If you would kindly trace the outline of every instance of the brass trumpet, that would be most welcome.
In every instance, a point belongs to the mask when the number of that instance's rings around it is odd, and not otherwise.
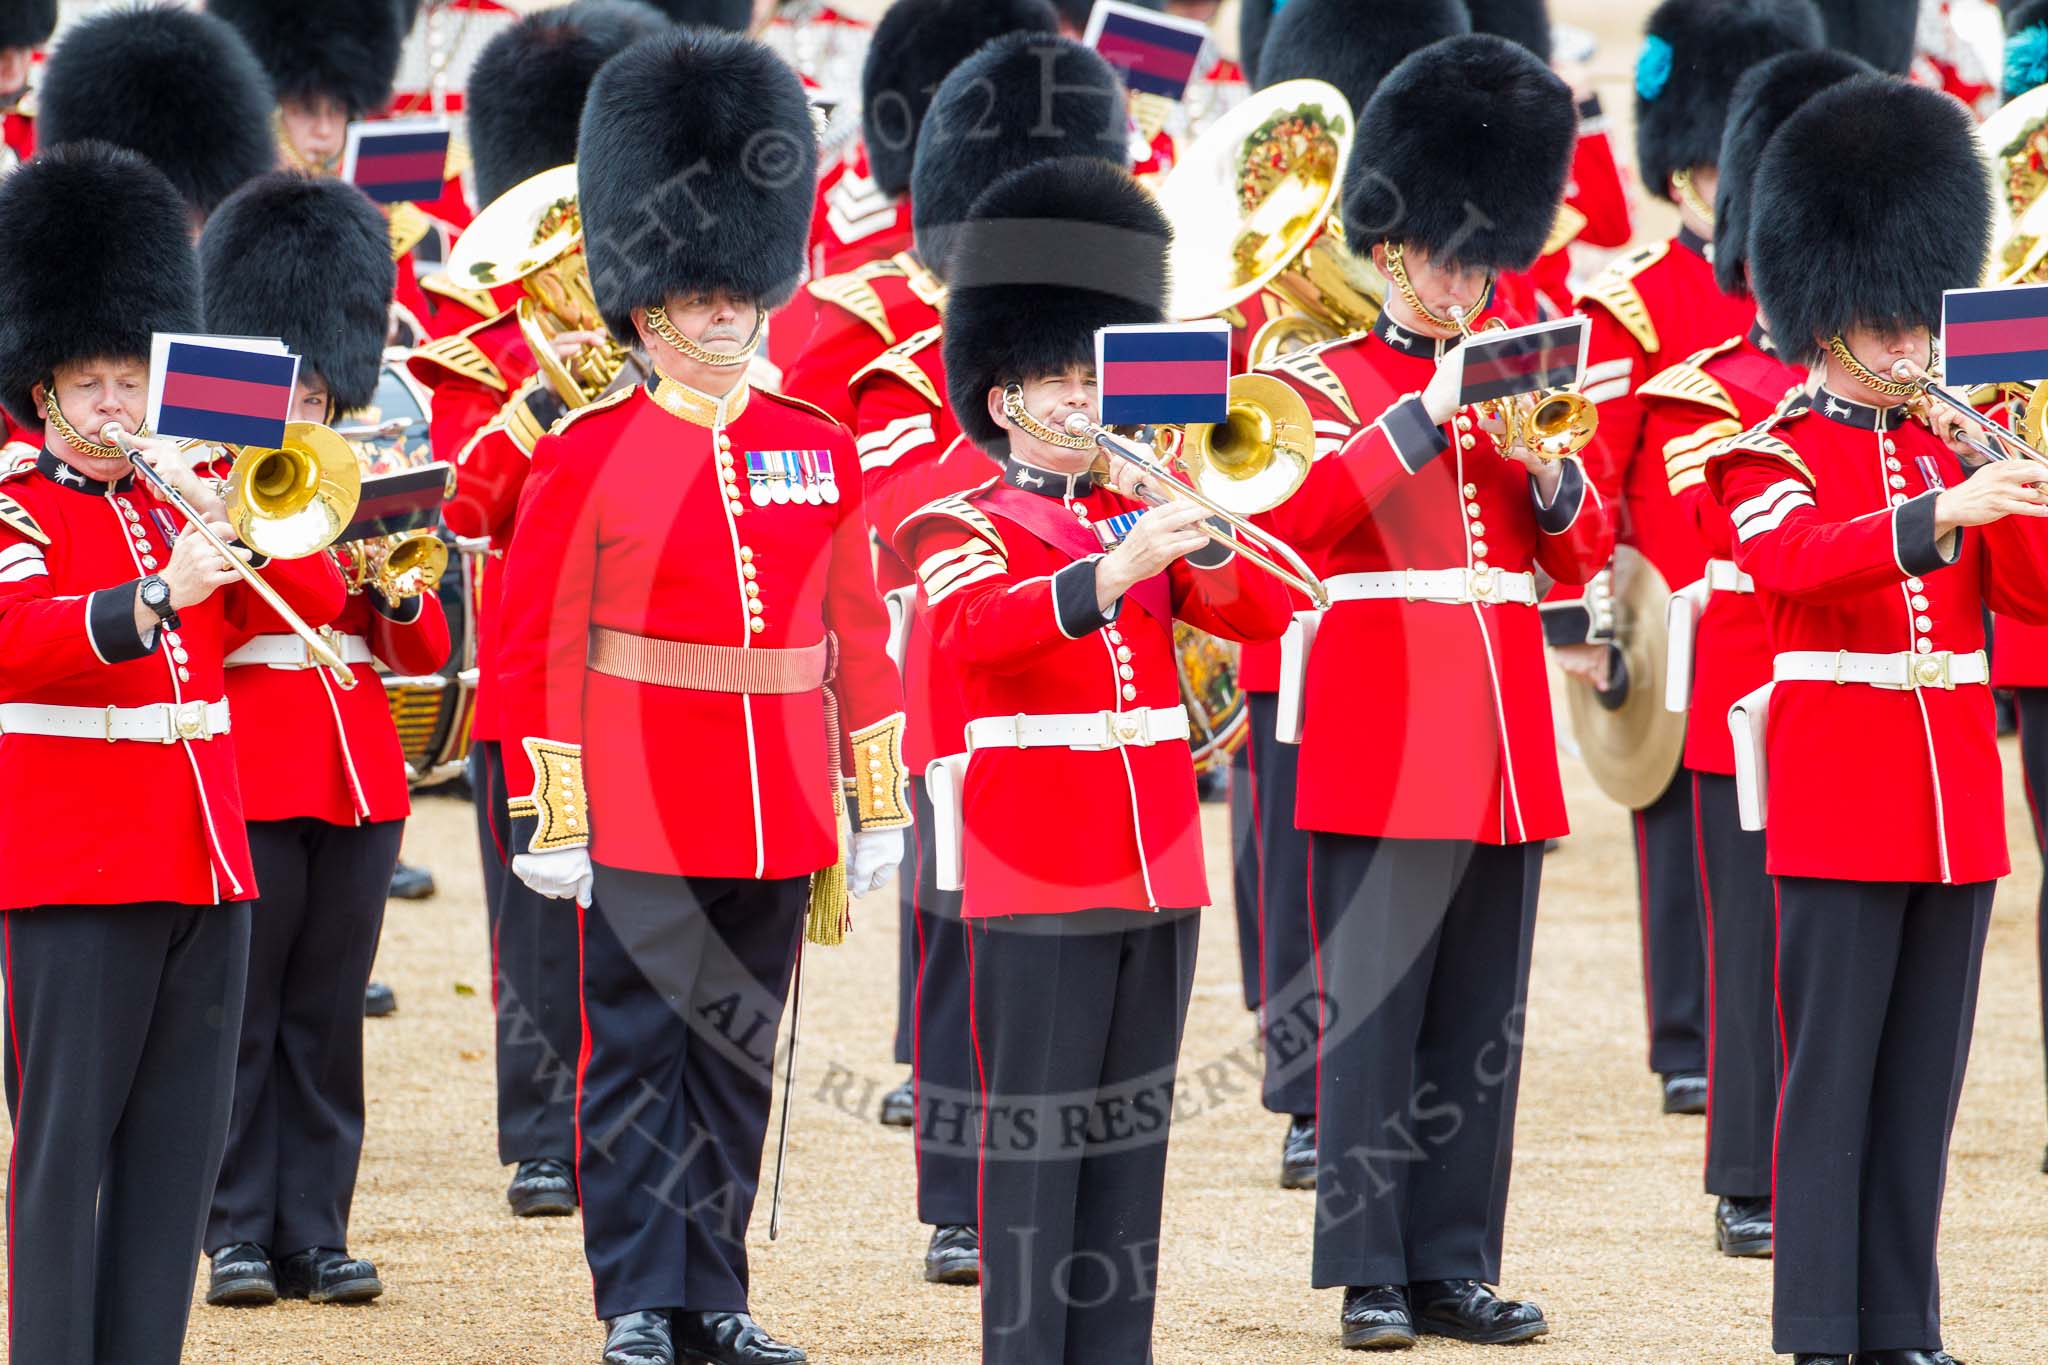
[[[1498,420],[1503,428],[1502,451],[1519,442],[1541,459],[1555,461],[1583,451],[1597,433],[1598,409],[1582,395],[1568,389],[1554,389],[1479,403],[1479,411]],[[1467,310],[1454,305],[1448,311],[1467,340],[1476,334],[1468,323]],[[1531,397],[1534,406],[1525,420],[1518,411],[1518,397]],[[1507,330],[1507,323],[1495,317],[1484,330]]]
[[[434,531],[424,529],[350,543],[350,557],[343,576],[351,593],[373,588],[388,601],[399,602],[436,590],[450,562],[446,545]]]

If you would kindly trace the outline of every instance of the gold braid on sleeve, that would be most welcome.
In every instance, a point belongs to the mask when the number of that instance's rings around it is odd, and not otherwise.
[[[913,822],[907,798],[907,771],[903,757],[904,715],[898,712],[873,725],[854,731],[849,737],[853,758],[853,770],[844,777],[847,796],[852,799],[857,828],[865,831],[908,827]]]

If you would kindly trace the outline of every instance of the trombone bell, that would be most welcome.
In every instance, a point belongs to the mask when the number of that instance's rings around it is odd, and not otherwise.
[[[1187,425],[1179,455],[1189,483],[1211,502],[1241,517],[1263,512],[1284,503],[1305,482],[1313,456],[1313,423],[1306,401],[1283,381],[1270,375],[1250,373],[1234,376],[1229,383],[1226,418],[1220,423]]]
[[[309,421],[286,423],[284,445],[278,448],[244,447],[237,456],[228,477],[224,499],[231,525],[242,544],[269,558],[299,559],[323,550],[347,528],[360,496],[360,471],[353,447],[330,428]]]

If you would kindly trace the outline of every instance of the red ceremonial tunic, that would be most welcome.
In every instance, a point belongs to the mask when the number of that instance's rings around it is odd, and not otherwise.
[[[813,214],[808,259],[808,279],[814,283],[914,248],[909,197],[884,193],[871,178],[864,144],[857,139],[821,172]],[[787,388],[790,374],[798,366],[817,322],[820,302],[807,290],[801,290],[770,319],[767,349]]]
[[[919,611],[926,617],[940,654],[962,678],[970,717],[1116,712],[1182,705],[1171,624],[1175,618],[1227,639],[1270,638],[1283,631],[1290,617],[1278,583],[1232,556],[1219,568],[1199,569],[1183,560],[1125,596],[1111,619],[1097,611],[1094,566],[1103,549],[1094,527],[1139,505],[1078,476],[1055,475],[1012,460],[1001,478],[927,506],[898,529],[897,552],[920,571]],[[1156,909],[1206,906],[1209,900],[1192,758],[1187,742],[1173,741],[1101,750],[990,747],[973,752],[964,789],[965,916],[1068,913],[1094,908]],[[1053,819],[1088,836],[1049,844],[1045,835]]]
[[[1823,390],[1714,453],[1707,465],[1708,485],[1733,522],[1738,564],[1755,579],[1773,650],[1968,655],[1984,646],[1984,605],[2048,622],[2048,529],[2022,517],[1960,531],[1950,544],[1933,539],[1936,492],[1966,477],[1954,453],[1902,411],[1848,403]],[[1862,881],[1973,883],[2001,877],[2010,871],[2003,818],[2003,781],[1990,688],[1980,685],[1892,690],[1862,683],[1777,681],[1771,697],[1768,736],[1767,858],[1771,874]]]
[[[788,394],[821,409],[845,426],[855,421],[852,377],[884,352],[938,325],[945,294],[944,285],[907,250],[844,273],[813,281],[805,290],[818,305],[816,320],[799,359],[784,372],[782,388]]]
[[[1379,599],[1337,602],[1324,614],[1308,665],[1295,820],[1302,829],[1365,836],[1456,839],[1508,845],[1567,832],[1541,629],[1535,606]],[[1384,314],[1371,332],[1287,356],[1269,367],[1309,401],[1318,457],[1301,491],[1257,520],[1298,549],[1322,575],[1457,570],[1511,574],[1541,569],[1563,584],[1584,583],[1612,552],[1614,532],[1607,505],[1573,458],[1551,508],[1539,509],[1527,471],[1503,457],[1467,411],[1439,430],[1414,399],[1435,372],[1436,345],[1394,326]]]
[[[1708,452],[1715,444],[1765,420],[1804,382],[1804,372],[1781,361],[1758,326],[1745,335],[1700,352],[1654,377],[1639,390],[1645,416],[1644,447],[1662,453],[1670,488],[1680,510],[1690,521],[1709,560],[1733,561],[1733,535],[1726,511],[1707,490],[1705,468]],[[1696,627],[1692,687],[1683,763],[1692,770],[1731,776],[1736,771],[1727,713],[1734,703],[1771,680],[1771,655],[1763,614],[1754,592],[1713,590]],[[1688,585],[1671,583],[1674,593]]]
[[[588,665],[593,630],[737,649],[805,649],[836,636],[838,715],[847,739],[878,726],[900,727],[902,705],[896,670],[885,654],[885,620],[874,582],[853,443],[844,430],[803,404],[742,384],[721,403],[665,379],[653,390],[634,386],[578,410],[537,444],[507,567],[497,659],[507,788],[517,798],[535,788],[525,740],[580,746],[592,859],[607,866],[670,875],[781,879],[812,873],[838,859],[839,801],[829,782],[824,693],[744,694],[639,683]],[[849,744],[842,742],[840,771],[853,773]],[[892,735],[884,766],[900,760]]]

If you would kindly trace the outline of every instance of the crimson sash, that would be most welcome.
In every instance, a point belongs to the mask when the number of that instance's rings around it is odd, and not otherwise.
[[[1076,561],[1105,553],[1092,527],[1075,517],[1063,502],[1000,483],[973,496],[974,505],[1011,521]],[[1173,619],[1172,589],[1168,576],[1163,572],[1133,586],[1125,596],[1169,628]]]

